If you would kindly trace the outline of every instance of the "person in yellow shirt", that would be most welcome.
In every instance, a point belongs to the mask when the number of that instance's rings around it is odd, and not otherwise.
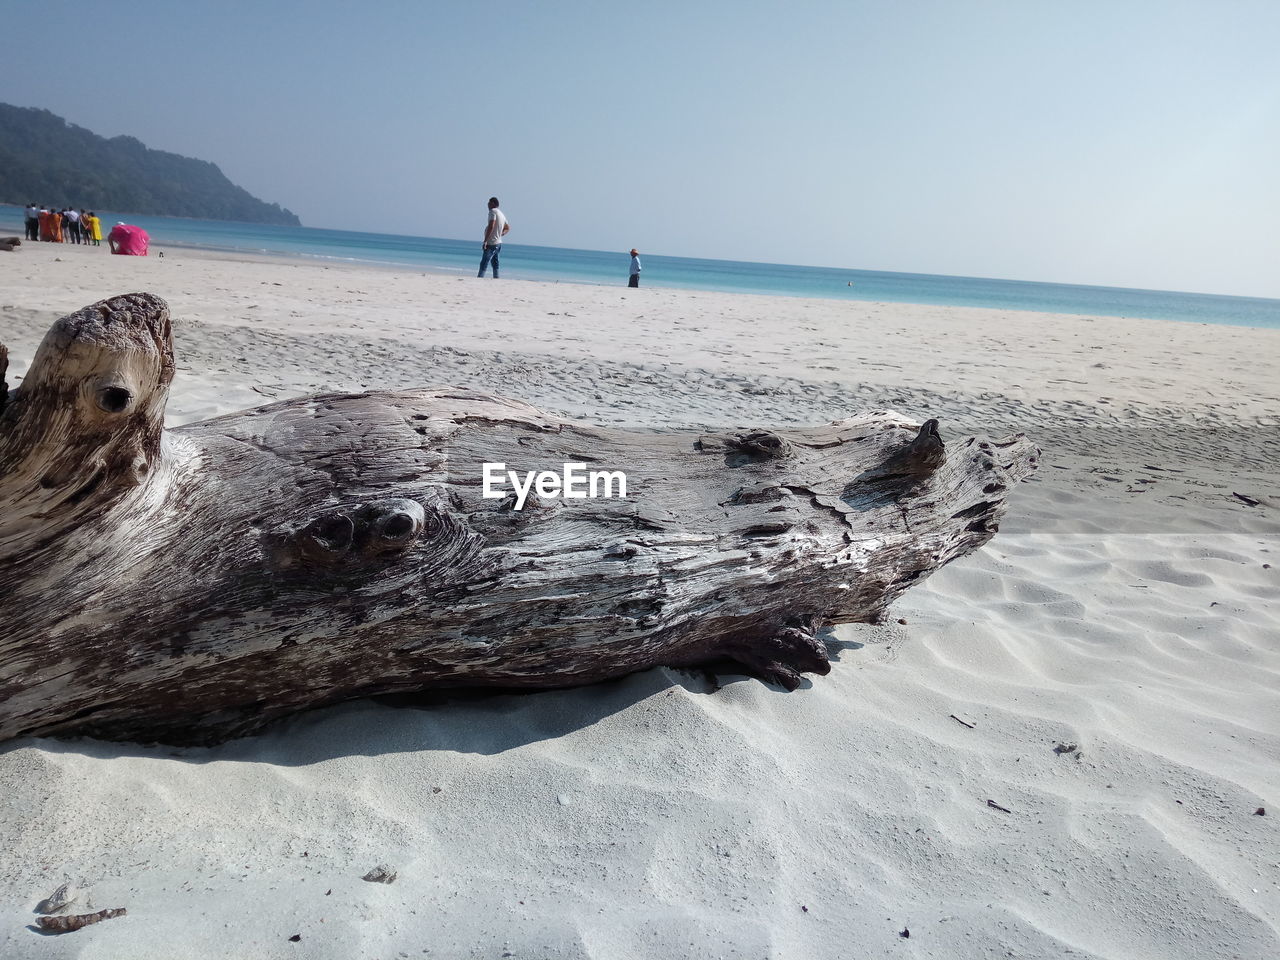
[[[100,220],[92,210],[86,217],[88,230],[87,236],[92,242],[94,246],[100,246],[101,242],[101,231]]]

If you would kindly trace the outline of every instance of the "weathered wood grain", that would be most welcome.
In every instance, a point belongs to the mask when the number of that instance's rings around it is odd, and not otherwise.
[[[166,431],[162,416],[174,366],[168,307],[154,295],[134,294],[103,301],[56,322],[0,411],[0,736],[87,734],[115,739],[211,742],[248,732],[298,709],[366,695],[454,687],[538,688],[584,684],[661,664],[690,666],[725,660],[789,689],[830,666],[817,632],[826,623],[875,621],[901,592],[939,567],[978,548],[995,533],[1009,489],[1033,469],[1038,451],[1023,437],[943,443],[934,420],[921,427],[883,411],[802,430],[622,431],[566,421],[519,402],[456,387],[306,397]],[[517,470],[561,470],[566,461],[627,473],[625,499],[530,498],[524,509],[481,496],[482,465],[488,461]]]

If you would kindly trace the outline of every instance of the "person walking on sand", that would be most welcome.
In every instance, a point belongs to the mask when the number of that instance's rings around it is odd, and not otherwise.
[[[628,287],[633,288],[638,288],[639,284],[639,277],[641,270],[641,263],[636,248],[631,248],[630,253],[631,258]]]
[[[499,256],[503,239],[510,229],[506,217],[499,208],[499,199],[492,196],[488,202],[488,218],[483,241],[483,250],[478,277],[484,277],[486,268],[492,263],[492,278],[497,279],[499,275]]]
[[[39,241],[39,223],[40,209],[38,205],[31,203],[26,206],[24,213],[25,239],[33,241]]]

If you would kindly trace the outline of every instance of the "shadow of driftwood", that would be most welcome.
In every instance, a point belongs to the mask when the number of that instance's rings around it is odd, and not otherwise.
[[[51,753],[77,754],[98,759],[126,757],[169,759],[198,764],[220,761],[258,762],[300,767],[340,757],[437,750],[490,756],[537,742],[556,739],[588,727],[675,687],[697,696],[715,696],[730,685],[761,682],[736,672],[731,662],[705,670],[658,668],[586,687],[535,692],[458,692],[359,699],[302,713],[272,724],[261,733],[210,747],[177,747],[159,744],[116,743],[89,739],[24,738],[1,746],[0,755],[32,745]],[[841,639],[829,630],[822,633],[834,662],[863,644]],[[779,696],[789,695],[779,686],[764,687]],[[806,677],[800,689],[812,687],[812,681]]]

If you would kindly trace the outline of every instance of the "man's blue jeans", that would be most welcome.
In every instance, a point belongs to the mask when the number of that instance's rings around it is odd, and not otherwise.
[[[479,270],[478,277],[484,277],[486,268],[492,263],[492,276],[496,279],[499,275],[499,256],[501,248],[501,244],[485,244],[483,248],[482,258]]]

